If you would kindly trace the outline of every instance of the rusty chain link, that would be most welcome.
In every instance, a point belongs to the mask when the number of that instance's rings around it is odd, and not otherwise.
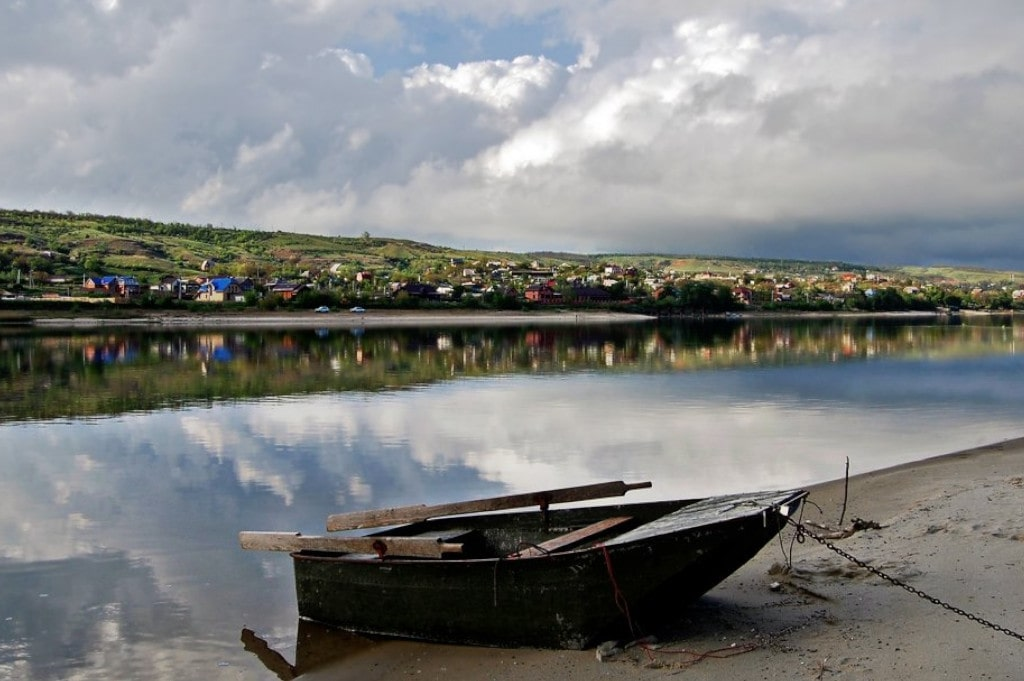
[[[828,540],[812,532],[802,523],[791,521],[797,532],[796,541],[803,543],[803,537],[809,537],[849,561],[888,582],[905,590],[910,593],[952,612],[989,628],[1024,642],[1024,635],[999,625],[945,602],[910,585],[851,555]]]

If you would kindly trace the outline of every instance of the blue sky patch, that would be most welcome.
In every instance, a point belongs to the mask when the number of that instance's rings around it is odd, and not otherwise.
[[[453,21],[448,17],[434,13],[397,15],[406,30],[405,39],[400,45],[358,44],[344,46],[367,54],[373,62],[375,73],[379,76],[390,71],[403,71],[424,64],[443,64],[454,67],[461,63],[491,60],[510,60],[523,55],[544,56],[564,66],[575,63],[580,48],[576,42],[567,40],[557,14],[553,12],[528,20],[514,19],[495,25],[488,25],[469,18]]]

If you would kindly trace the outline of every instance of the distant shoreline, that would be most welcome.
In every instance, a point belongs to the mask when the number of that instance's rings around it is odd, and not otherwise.
[[[582,325],[640,323],[655,320],[652,316],[628,313],[593,311],[567,312],[443,311],[387,310],[369,310],[364,313],[336,312],[321,314],[310,312],[255,312],[216,314],[148,313],[129,317],[84,316],[80,317],[50,316],[32,318],[31,325],[39,327],[81,328],[123,326],[150,328],[275,328],[281,329],[340,328],[344,329],[457,326],[514,326],[528,324],[563,325]]]
[[[703,319],[726,320],[879,318],[898,319],[946,318],[945,313],[925,311],[868,312],[862,311],[757,311],[727,314],[670,316],[662,317],[637,313],[594,310],[563,310],[511,311],[483,310],[417,310],[369,309],[362,314],[343,311],[316,313],[312,311],[173,312],[133,310],[130,314],[86,314],[72,317],[63,311],[4,311],[0,308],[0,325],[12,325],[55,328],[131,327],[136,328],[359,328],[433,327],[444,326],[512,326],[528,324],[563,325],[580,325],[642,323],[664,319]],[[963,311],[961,316],[1012,316],[1014,311]]]

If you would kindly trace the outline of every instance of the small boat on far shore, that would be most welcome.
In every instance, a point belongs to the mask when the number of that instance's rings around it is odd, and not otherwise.
[[[300,617],[360,633],[462,644],[578,649],[664,623],[746,563],[770,541],[798,511],[808,493],[801,490],[761,492],[695,499],[551,509],[552,504],[618,496],[652,484],[615,482],[435,506],[415,506],[328,516],[328,531],[390,526],[385,530],[357,536],[305,536],[295,533],[241,532],[242,548],[291,551]],[[499,512],[532,506],[536,510]]]

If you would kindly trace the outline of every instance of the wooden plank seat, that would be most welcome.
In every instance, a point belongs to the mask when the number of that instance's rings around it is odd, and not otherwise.
[[[629,515],[619,517],[610,517],[592,524],[550,539],[539,544],[531,545],[507,556],[512,559],[541,556],[546,554],[570,549],[633,519]]]

